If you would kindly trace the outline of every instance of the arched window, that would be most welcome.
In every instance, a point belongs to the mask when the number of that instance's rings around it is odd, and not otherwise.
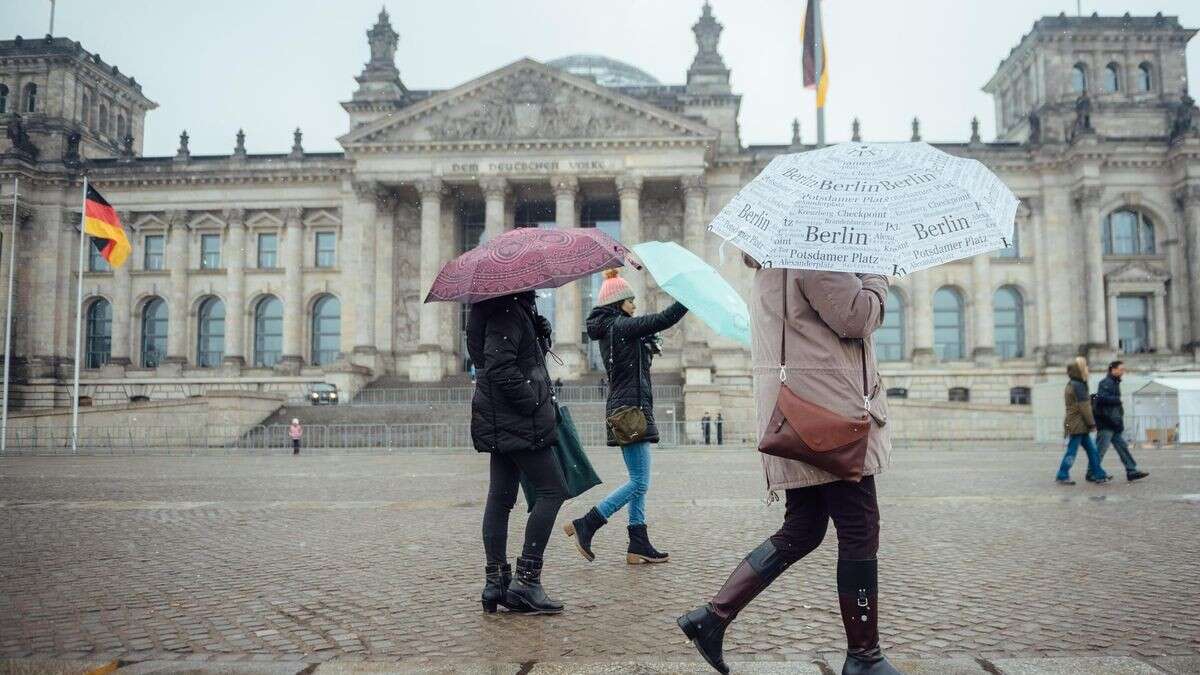
[[[1081,63],[1077,63],[1072,69],[1071,78],[1071,91],[1077,94],[1081,94],[1087,90],[1087,77],[1085,64]]]
[[[874,344],[878,361],[897,361],[905,359],[905,309],[901,300],[894,290],[889,290],[887,294],[883,323],[874,334]]]
[[[24,89],[24,111],[28,113],[36,112],[36,103],[38,88],[35,83],[27,83]]]
[[[1120,88],[1120,75],[1119,66],[1115,63],[1111,63],[1106,66],[1104,73],[1104,91],[1109,92],[1117,92]]]
[[[84,126],[90,126],[90,97],[85,93],[82,97],[80,117],[81,121]]]
[[[100,133],[108,133],[109,125],[107,105],[101,104],[99,107],[99,116],[98,125]]]
[[[1150,92],[1152,87],[1152,66],[1148,63],[1143,63],[1139,65],[1137,75],[1137,90],[1140,92]]]
[[[157,367],[166,355],[168,328],[168,312],[165,302],[160,298],[155,297],[149,300],[144,306],[142,315],[140,349],[142,366],[149,368]]]
[[[1012,287],[1006,286],[997,290],[993,300],[995,349],[999,357],[1003,359],[1021,358],[1025,356],[1025,334],[1023,302],[1020,292]]]
[[[126,125],[126,121],[124,116],[118,113],[117,120],[117,134],[119,139],[124,140],[127,130]]]
[[[274,367],[281,357],[283,328],[282,323],[283,306],[279,299],[274,296],[267,296],[258,302],[255,309],[254,365],[261,367]]]
[[[86,311],[85,368],[99,368],[110,361],[111,349],[112,314],[111,304],[107,300],[100,298],[90,303]]]
[[[1154,225],[1144,213],[1129,209],[1120,209],[1110,214],[1104,221],[1104,253],[1108,255],[1153,255],[1156,251],[1156,247]]]
[[[224,304],[219,298],[209,297],[202,302],[198,313],[197,366],[207,368],[218,367],[222,361],[224,348],[225,310]]]
[[[313,306],[311,328],[312,339],[311,343],[312,361],[313,365],[325,365],[331,363],[337,359],[340,352],[340,301],[335,297],[328,294],[318,299]]]
[[[946,360],[963,359],[965,354],[965,334],[962,301],[958,293],[951,288],[943,287],[935,293],[933,301],[935,353],[939,359]]]
[[[6,85],[0,83],[0,114],[4,114],[7,113],[9,89]]]

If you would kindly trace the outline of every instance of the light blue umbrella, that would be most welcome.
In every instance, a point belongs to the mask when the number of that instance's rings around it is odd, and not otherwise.
[[[731,285],[714,269],[693,253],[674,242],[649,241],[634,246],[633,250],[661,288],[685,306],[718,334],[738,341],[748,346],[751,344],[749,314],[746,303]]]

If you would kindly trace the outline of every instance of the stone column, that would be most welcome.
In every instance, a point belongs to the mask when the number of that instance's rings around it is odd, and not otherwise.
[[[415,184],[421,200],[420,279],[420,298],[424,297],[428,292],[439,270],[441,262],[441,215],[444,186],[440,178],[428,178]],[[444,372],[443,357],[439,343],[440,315],[439,311],[440,303],[422,303],[419,312],[419,340],[418,351],[410,359],[410,380],[417,382],[436,382],[441,380]]]
[[[1029,226],[1026,231],[1031,233],[1034,245],[1033,256],[1035,281],[1034,286],[1034,301],[1036,305],[1036,317],[1037,323],[1035,351],[1040,355],[1044,355],[1049,344],[1049,325],[1050,321],[1049,306],[1048,253],[1042,218],[1043,199],[1039,196],[1024,198],[1022,209],[1025,213]]]
[[[227,211],[228,235],[225,241],[223,256],[226,268],[226,314],[224,363],[236,367],[246,366],[245,351],[245,324],[246,310],[244,306],[245,266],[246,251],[245,247],[246,233],[243,210],[236,208]]]
[[[1075,306],[1074,293],[1084,279],[1074,274],[1075,260],[1078,256],[1078,246],[1074,228],[1070,193],[1063,188],[1049,187],[1043,189],[1043,207],[1041,214],[1044,265],[1047,272],[1045,278],[1044,299],[1047,309],[1048,324],[1046,329],[1048,340],[1045,351],[1046,365],[1058,367],[1078,353],[1079,344],[1087,339],[1079,337],[1073,318],[1079,310]]]
[[[585,359],[581,344],[582,321],[581,308],[580,280],[559,287],[555,292],[555,304],[554,351],[562,359],[563,364],[558,375],[568,380],[576,380],[582,376],[585,366]],[[578,193],[578,180],[573,176],[555,176],[551,182],[555,197],[555,219],[557,228],[577,228],[576,200]]]
[[[357,209],[357,228],[359,233],[358,248],[359,258],[355,275],[355,286],[357,290],[355,301],[355,341],[353,351],[355,355],[373,355],[376,351],[374,338],[375,330],[375,259],[376,237],[378,226],[377,221],[381,196],[379,184],[373,181],[360,181],[353,184]]]
[[[508,197],[511,191],[507,180],[502,177],[487,177],[480,180],[480,186],[485,198],[485,225],[481,241],[485,242],[497,235],[502,234],[506,229],[505,208]]]
[[[994,340],[994,321],[990,254],[982,254],[972,257],[972,298],[974,326],[974,342],[973,357],[978,362],[990,363],[996,359]]]
[[[288,372],[298,372],[303,362],[303,342],[305,309],[304,305],[302,275],[304,265],[303,230],[301,215],[301,209],[292,207],[284,210],[285,230],[282,245],[282,258],[279,264],[284,268],[283,307],[283,322],[282,351],[278,369]]]
[[[1151,342],[1151,347],[1159,352],[1169,352],[1169,337],[1167,331],[1167,312],[1166,293],[1164,288],[1160,287],[1154,291],[1153,300],[1153,334]]]
[[[1183,229],[1183,237],[1186,242],[1188,277],[1178,281],[1189,285],[1190,307],[1190,346],[1197,358],[1200,358],[1200,182],[1179,188],[1175,195],[1180,204],[1184,216]]]
[[[125,264],[113,269],[113,285],[111,337],[111,350],[109,365],[125,368],[131,364],[130,351],[130,329],[132,320],[132,299],[131,268],[133,263],[132,254]],[[133,214],[123,211],[119,216],[122,223],[133,223]],[[137,236],[130,232],[131,239]]]
[[[168,214],[169,234],[167,261],[169,268],[169,317],[167,355],[162,362],[187,363],[189,351],[187,345],[189,308],[188,304],[189,248],[190,233],[186,223],[187,211],[174,211]]]
[[[706,207],[707,189],[703,173],[681,176],[680,182],[683,198],[683,246],[703,259],[706,258],[705,243]],[[711,384],[713,359],[708,349],[708,330],[700,319],[690,312],[682,324],[684,335],[684,348],[683,359],[685,382],[689,384],[702,385]]]
[[[1073,195],[1078,204],[1080,221],[1078,226],[1083,230],[1085,250],[1084,254],[1086,275],[1087,321],[1087,341],[1090,346],[1103,346],[1108,344],[1106,333],[1107,329],[1104,282],[1102,227],[1100,212],[1100,204],[1103,188],[1089,185],[1077,188]]]
[[[1119,350],[1119,333],[1117,303],[1118,294],[1114,291],[1110,290],[1107,295],[1107,318],[1106,322],[1108,334],[1108,338],[1107,345],[1110,350],[1115,351]]]
[[[911,274],[911,296],[910,301],[912,308],[913,342],[912,357],[913,363],[931,363],[934,359],[933,336],[932,292],[927,272],[921,271]]]
[[[620,202],[620,242],[630,249],[642,241],[642,233],[640,215],[640,197],[643,184],[642,176],[635,174],[625,174],[617,178],[616,185]],[[649,300],[645,295],[645,287],[640,273],[635,273],[630,269],[624,275],[635,293],[637,303],[644,307],[649,307]]]

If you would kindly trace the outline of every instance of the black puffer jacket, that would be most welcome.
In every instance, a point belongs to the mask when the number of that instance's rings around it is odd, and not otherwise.
[[[467,324],[467,344],[469,355],[476,367],[476,386],[472,401],[471,433],[476,451],[502,453],[544,449],[556,442],[556,415],[550,378],[545,365],[545,353],[549,340],[539,340],[535,322],[536,311],[531,293],[493,299],[472,305]]]
[[[587,330],[590,338],[599,342],[609,381],[609,390],[606,408],[606,415],[623,406],[636,406],[642,409],[647,418],[648,426],[644,440],[653,443],[659,442],[659,433],[655,424],[653,396],[650,369],[652,357],[652,345],[656,333],[671,327],[682,319],[688,310],[681,304],[675,303],[663,311],[645,316],[629,317],[615,304],[596,307],[587,318]],[[609,429],[607,445],[614,446],[618,445]]]
[[[1110,374],[1099,383],[1097,393],[1092,398],[1095,422],[1099,430],[1108,430],[1118,433],[1124,432],[1123,413],[1123,406],[1119,379]]]

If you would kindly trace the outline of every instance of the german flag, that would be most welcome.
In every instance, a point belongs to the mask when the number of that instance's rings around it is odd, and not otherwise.
[[[90,184],[88,183],[85,200],[84,232],[92,237],[92,244],[98,248],[102,257],[114,268],[122,266],[131,251],[131,246],[124,230],[114,210],[101,194]]]
[[[829,81],[829,76],[823,32],[823,25],[820,9],[820,0],[808,0],[804,21],[801,27],[803,84],[805,88],[815,88],[817,96],[817,108],[824,108]]]

